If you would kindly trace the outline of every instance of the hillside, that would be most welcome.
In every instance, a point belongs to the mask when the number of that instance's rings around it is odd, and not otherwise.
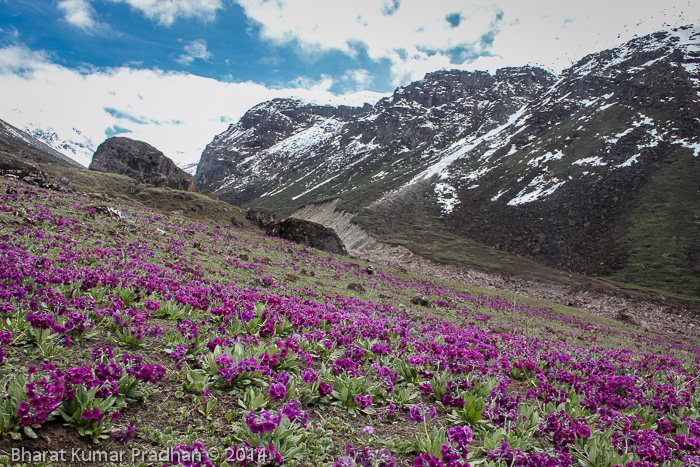
[[[700,79],[700,34],[693,26],[641,37],[621,46],[586,57],[558,76],[531,67],[502,69],[493,75],[482,72],[438,71],[395,91],[392,96],[362,108],[315,106],[292,100],[275,100],[255,106],[237,123],[215,138],[203,153],[195,178],[200,188],[215,191],[221,199],[244,206],[262,205],[288,215],[304,205],[340,198],[337,210],[355,215],[354,221],[384,241],[401,245],[436,260],[494,269],[508,268],[509,259],[496,256],[489,263],[480,244],[531,259],[544,266],[599,277],[619,285],[690,300],[700,300],[699,214],[700,196],[693,181],[699,176],[700,131],[698,95]],[[465,249],[463,239],[476,241]]]
[[[124,199],[98,200],[85,195],[50,191],[0,178],[0,313],[0,393],[0,461],[19,466],[28,464],[88,466],[100,454],[100,465],[223,465],[250,465],[248,457],[264,465],[307,466],[406,465],[467,466],[541,465],[607,467],[632,463],[678,467],[696,462],[700,440],[699,410],[700,340],[655,328],[646,329],[567,307],[400,271],[223,226],[135,206]],[[10,457],[22,449],[25,458]]]
[[[82,166],[74,160],[38,139],[0,119],[0,150],[21,157],[30,161],[55,164],[66,167],[80,168]]]

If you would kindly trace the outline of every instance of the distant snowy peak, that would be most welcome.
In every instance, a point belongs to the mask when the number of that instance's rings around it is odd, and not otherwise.
[[[82,167],[78,162],[41,140],[26,132],[21,130],[6,122],[0,120],[0,150],[37,162],[50,163],[57,163],[60,165],[72,167]]]
[[[68,131],[60,133],[52,128],[46,128],[35,125],[29,125],[24,129],[28,134],[59,152],[67,156],[85,167],[89,166],[96,147],[92,140],[84,135],[78,130],[74,128]]]
[[[196,172],[197,167],[198,163],[194,162],[196,163],[191,163],[185,164],[177,163],[176,165],[182,169],[185,172],[189,174],[194,176]]]

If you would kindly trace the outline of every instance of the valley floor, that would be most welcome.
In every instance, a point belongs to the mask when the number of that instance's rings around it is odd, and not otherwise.
[[[449,280],[493,290],[526,296],[535,299],[576,307],[601,316],[626,322],[630,325],[648,329],[661,330],[681,335],[697,335],[700,331],[700,307],[694,304],[666,298],[662,296],[622,289],[602,281],[586,278],[584,282],[592,282],[592,285],[579,284],[585,278],[575,277],[582,280],[566,284],[529,278],[525,276],[511,276],[507,275],[434,262],[419,255],[414,254],[405,248],[386,245],[386,248],[373,248],[370,255],[358,252],[357,256],[364,259],[445,280]]]

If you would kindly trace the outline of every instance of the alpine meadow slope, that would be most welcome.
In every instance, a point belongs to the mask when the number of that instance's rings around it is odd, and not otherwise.
[[[287,215],[307,204],[341,198],[337,209],[357,215],[354,220],[382,239],[399,240],[419,250],[417,230],[466,238],[562,270],[598,276],[616,284],[686,299],[700,299],[700,195],[698,191],[700,142],[700,28],[689,26],[637,38],[619,47],[587,56],[558,76],[534,67],[500,69],[495,73],[440,70],[395,91],[392,96],[361,108],[321,106],[280,98],[256,106],[206,146],[194,177],[199,189],[216,192],[221,199],[246,207],[263,206]]]

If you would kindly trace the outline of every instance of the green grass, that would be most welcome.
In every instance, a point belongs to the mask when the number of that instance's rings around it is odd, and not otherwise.
[[[188,192],[166,188],[147,187],[137,193],[130,193],[129,188],[136,185],[136,181],[124,175],[87,170],[62,167],[52,164],[34,163],[37,167],[46,172],[50,180],[56,180],[64,177],[69,179],[71,188],[77,191],[82,191],[88,193],[100,193],[112,198],[120,199],[130,203],[164,212],[169,215],[176,213],[194,219],[214,222],[221,225],[230,225],[234,217],[241,224],[250,226],[238,208],[227,203],[218,201],[207,194]]]
[[[423,198],[393,210],[391,220],[381,214],[366,210],[357,215],[353,221],[380,239],[390,244],[403,246],[415,253],[439,263],[513,275],[525,275],[532,278],[563,283],[568,283],[572,281],[568,274],[540,265],[529,259],[515,256],[454,234],[448,231],[439,215],[438,207],[428,195]]]
[[[663,168],[656,172],[642,189],[636,202],[619,225],[616,245],[620,250],[628,253],[628,261],[624,267],[604,279],[621,286],[655,292],[670,297],[696,301],[700,300],[700,193],[697,186],[700,175],[700,161],[693,157],[690,149],[680,148],[671,154]]]

